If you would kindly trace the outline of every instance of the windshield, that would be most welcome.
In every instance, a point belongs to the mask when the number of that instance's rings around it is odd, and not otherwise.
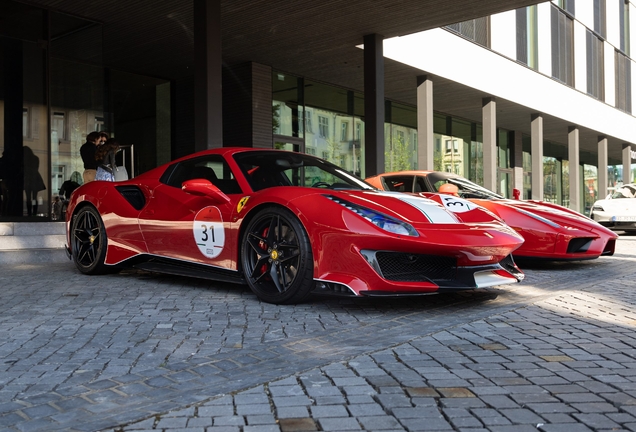
[[[450,173],[435,172],[427,174],[427,178],[437,193],[443,184],[449,183],[458,187],[459,189],[458,193],[460,197],[465,198],[488,199],[502,199],[504,197],[493,192],[462,177]]]
[[[359,189],[374,190],[375,188],[356,176],[327,161],[305,154],[280,151],[255,151],[238,153],[233,156],[254,191],[277,186],[290,186],[311,187],[329,189]]]
[[[636,185],[624,185],[616,190],[612,195],[611,197],[612,199],[627,198],[632,198],[636,197]]]

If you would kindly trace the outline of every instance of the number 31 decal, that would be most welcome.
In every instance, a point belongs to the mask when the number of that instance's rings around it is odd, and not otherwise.
[[[214,207],[207,207],[198,212],[193,222],[193,231],[194,239],[199,249],[203,255],[209,258],[215,258],[223,251],[225,239],[225,234],[222,217],[218,208]]]
[[[478,206],[466,200],[452,196],[441,196],[442,200],[445,207],[450,211],[456,213],[461,213],[469,211],[474,209]]]

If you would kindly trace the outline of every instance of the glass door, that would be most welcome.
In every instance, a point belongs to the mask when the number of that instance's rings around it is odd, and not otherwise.
[[[504,169],[498,168],[498,189],[496,192],[508,199],[512,199],[513,197],[512,185],[513,173],[513,169]]]

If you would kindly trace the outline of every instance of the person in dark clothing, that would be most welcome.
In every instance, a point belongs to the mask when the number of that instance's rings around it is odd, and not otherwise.
[[[95,153],[101,139],[99,132],[95,131],[88,134],[86,143],[80,147],[80,153],[84,166],[83,180],[85,184],[95,179],[98,162],[95,158]]]
[[[75,189],[79,187],[82,180],[81,175],[75,170],[71,175],[69,180],[63,182],[59,191],[59,195],[64,199],[68,200]]]
[[[115,181],[114,171],[117,169],[115,156],[120,147],[118,141],[113,138],[108,140],[103,144],[97,148],[95,155],[98,165],[96,176],[95,180],[110,181]]]
[[[39,159],[30,147],[24,145],[23,149],[24,179],[24,190],[26,194],[26,204],[28,217],[37,215],[38,199],[38,192],[46,189],[43,179],[39,171]]]

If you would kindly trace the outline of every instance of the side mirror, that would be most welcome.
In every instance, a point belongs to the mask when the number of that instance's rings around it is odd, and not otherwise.
[[[459,189],[456,185],[448,183],[444,183],[446,184],[441,185],[438,190],[439,193],[451,195],[455,196],[459,196]]]
[[[211,199],[216,203],[221,204],[230,203],[230,198],[222,192],[208,180],[202,179],[191,179],[193,180],[188,180],[182,183],[182,190],[189,194],[197,196],[205,196]]]

